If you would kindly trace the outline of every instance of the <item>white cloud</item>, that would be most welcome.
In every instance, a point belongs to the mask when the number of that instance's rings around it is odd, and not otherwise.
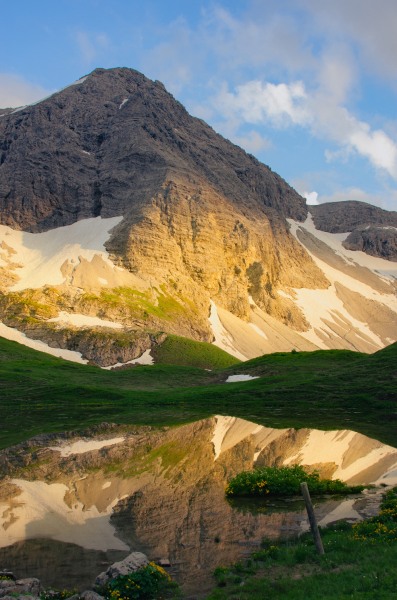
[[[234,123],[234,129],[238,131],[238,122],[242,124],[249,123],[259,125],[270,124],[276,127],[300,126],[308,128],[312,134],[319,138],[337,143],[342,151],[342,155],[346,157],[353,151],[368,159],[375,168],[385,170],[392,178],[397,179],[397,143],[381,129],[372,130],[369,124],[356,118],[343,106],[339,104],[339,98],[345,94],[340,91],[333,95],[329,93],[328,88],[319,87],[309,92],[301,81],[276,84],[254,80],[242,85],[237,86],[235,92],[230,92],[224,83],[213,102],[217,110],[225,119]],[[327,151],[326,158],[338,158],[337,154],[331,154]],[[348,75],[342,86],[345,90]]]
[[[354,151],[369,160],[375,168],[385,170],[392,178],[397,179],[397,143],[381,129],[372,130],[369,124],[356,118],[344,107],[334,103],[320,91],[312,95],[308,108],[312,115],[311,131],[318,137],[327,140],[331,140],[337,143],[343,151],[341,157],[345,160],[348,156],[349,152]],[[331,156],[329,152],[325,154],[328,161]],[[338,158],[334,153],[333,158]]]
[[[318,193],[315,191],[311,191],[313,192],[305,192],[301,195],[306,199],[308,205],[317,205],[319,204],[318,199]]]
[[[346,44],[334,43],[325,49],[318,59],[316,67],[316,87],[321,90],[334,104],[345,104],[353,89],[357,84],[357,65],[350,49]]]
[[[351,157],[353,153],[353,148],[345,146],[336,150],[325,149],[324,154],[327,163],[338,162],[346,163]]]
[[[265,122],[270,122],[276,126],[283,127],[292,124],[305,124],[309,117],[304,105],[306,94],[303,84],[299,81],[288,84],[276,84],[254,80],[238,86],[235,93],[229,91],[225,85],[216,98],[214,102],[220,112],[229,117],[239,115],[244,122],[259,124]]]
[[[17,107],[26,105],[38,101],[52,93],[39,85],[30,82],[17,75],[4,73],[0,73],[0,107]]]
[[[371,131],[368,123],[357,122],[357,129],[350,136],[349,140],[351,144],[361,155],[365,156],[377,167],[384,169],[397,180],[397,144],[381,130]]]

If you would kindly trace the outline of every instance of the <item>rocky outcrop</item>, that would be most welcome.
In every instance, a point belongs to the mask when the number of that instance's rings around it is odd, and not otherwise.
[[[345,201],[343,202],[326,203],[310,207],[310,213],[312,214],[314,223],[317,229],[332,233],[350,233],[343,243],[345,249],[362,251],[370,255],[393,261],[397,260],[397,212],[384,210],[366,203],[357,201]]]
[[[107,70],[97,69],[71,86],[32,106],[23,107],[3,116],[0,123],[1,152],[0,157],[0,210],[2,223],[28,231],[41,231],[72,223],[87,217],[126,215],[131,208],[150,203],[166,180],[184,173],[193,190],[200,187],[203,181],[241,208],[251,210],[253,206],[268,208],[273,213],[300,219],[305,217],[307,212],[305,201],[276,174],[252,157],[217,134],[201,120],[191,117],[180,103],[171,96],[160,82],[153,82],[137,71],[125,68]]]
[[[362,228],[357,228],[344,240],[343,244],[346,249],[362,251],[370,255],[380,257],[392,261],[397,261],[397,224],[395,227],[389,226],[369,226]]]
[[[17,579],[13,572],[4,570],[0,572],[0,598],[4,600],[34,600],[40,597],[43,591],[43,587],[39,579],[35,578],[29,578]],[[111,580],[121,575],[128,575],[149,564],[149,560],[146,555],[140,552],[133,552],[121,561],[116,562],[109,566],[107,570],[99,574],[96,578],[92,587],[99,590]],[[93,589],[89,589],[67,596],[67,589],[63,593],[65,598],[72,600],[103,600],[103,596]],[[59,592],[49,589],[45,591],[45,598],[58,597]]]
[[[32,578],[16,579],[11,572],[3,576],[0,570],[0,598],[31,598],[36,598],[39,596],[41,589],[40,581],[36,578]]]
[[[126,575],[133,572],[149,564],[149,560],[147,556],[141,552],[133,552],[121,561],[114,563],[105,571],[99,574],[95,580],[95,586],[103,586],[110,580],[122,575]]]
[[[312,214],[314,223],[317,229],[333,233],[340,233],[351,232],[357,228],[375,225],[390,226],[397,227],[397,211],[387,211],[380,208],[361,201],[348,200],[341,202],[333,202],[310,206],[310,213]]]

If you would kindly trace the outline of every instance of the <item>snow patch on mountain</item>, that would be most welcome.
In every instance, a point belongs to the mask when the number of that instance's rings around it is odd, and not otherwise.
[[[84,364],[88,364],[87,360],[83,359],[81,353],[74,351],[63,349],[50,347],[48,344],[39,340],[35,340],[28,337],[23,333],[0,322],[0,336],[8,340],[13,341],[35,350],[74,362]]]
[[[154,360],[151,355],[151,351],[152,350],[148,349],[139,357],[131,360],[124,363],[118,363],[105,367],[100,367],[105,370],[110,370],[128,365],[136,364],[149,366],[154,364]]]
[[[48,320],[48,322],[57,322],[65,324],[69,324],[76,327],[104,327],[116,329],[122,329],[123,325],[114,321],[106,320],[96,317],[89,316],[77,313],[68,313],[64,311],[61,311],[58,316]]]
[[[114,267],[108,257],[104,244],[108,240],[110,232],[124,218],[120,216],[104,219],[100,217],[86,219],[67,226],[54,229],[41,233],[31,233],[14,230],[7,226],[0,225],[0,245],[5,244],[10,250],[14,267],[13,272],[19,277],[19,281],[12,287],[10,291],[18,291],[30,288],[37,289],[47,285],[58,285],[65,282],[65,276],[62,272],[62,267],[69,263],[76,265],[83,259],[90,261],[97,255]],[[5,254],[3,251],[1,265],[6,266]]]
[[[397,278],[397,270],[391,262],[384,259],[370,256],[362,252],[346,250],[341,243],[348,234],[334,234],[317,230],[309,213],[307,220],[301,223],[288,219],[292,233],[300,244],[304,246],[331,284],[327,289],[294,289],[294,300],[302,311],[312,328],[308,331],[300,334],[321,348],[330,348],[326,338],[333,339],[338,332],[345,330],[345,334],[350,334],[346,326],[349,322],[356,339],[368,346],[368,350],[373,351],[384,347],[386,340],[382,338],[371,328],[371,324],[360,319],[357,310],[340,298],[337,288],[338,283],[352,292],[386,307],[397,314],[397,297],[390,286],[390,293],[381,292],[374,288],[373,274],[377,275],[381,281],[394,282]],[[305,231],[327,246],[328,257],[325,255],[321,258],[313,253],[299,237],[299,231]],[[344,271],[337,268],[332,263],[332,258],[336,254],[348,268]],[[356,278],[354,271],[348,270],[355,266],[361,269],[360,276]],[[388,337],[389,344],[395,340]]]
[[[245,361],[248,357],[244,355],[235,347],[233,337],[224,327],[219,317],[217,308],[214,302],[211,299],[210,304],[210,310],[209,321],[211,325],[214,336],[213,344],[239,359]]]
[[[105,440],[88,440],[80,439],[77,441],[67,445],[55,446],[50,446],[49,449],[55,451],[60,452],[61,457],[67,457],[76,454],[81,454],[89,452],[118,444],[124,441],[126,437],[118,437]]]

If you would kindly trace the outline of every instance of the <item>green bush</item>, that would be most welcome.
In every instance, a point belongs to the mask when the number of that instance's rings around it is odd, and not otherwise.
[[[168,573],[161,567],[153,562],[149,564],[127,575],[121,575],[109,581],[103,590],[101,590],[102,595],[109,600],[150,600],[154,599],[159,600],[178,597],[178,587],[176,583],[172,581]]]
[[[301,465],[292,465],[294,466],[274,467],[268,467],[258,468],[252,471],[245,471],[240,473],[231,480],[226,488],[225,492],[227,496],[262,496],[270,495],[279,496],[293,496],[301,493],[300,486],[300,482],[306,482],[311,494],[340,494],[355,493],[363,490],[363,486],[348,486],[343,482],[339,480],[320,479],[319,473],[316,471],[308,473]]]

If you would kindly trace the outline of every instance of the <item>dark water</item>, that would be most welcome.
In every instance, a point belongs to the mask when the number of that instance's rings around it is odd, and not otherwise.
[[[10,569],[18,578],[35,577],[40,579],[44,587],[54,587],[58,589],[71,589],[75,588],[81,591],[91,586],[93,582],[93,574],[98,574],[108,568],[112,563],[122,559],[127,555],[125,551],[109,550],[105,552],[93,550],[88,550],[76,545],[43,538],[23,541],[0,549],[0,569]]]

